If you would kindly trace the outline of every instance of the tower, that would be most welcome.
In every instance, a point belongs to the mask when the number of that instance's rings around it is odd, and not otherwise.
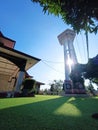
[[[76,34],[75,31],[68,29],[66,30],[58,36],[59,43],[62,45],[63,45],[64,49],[64,56],[65,72],[65,79],[63,88],[64,88],[65,93],[70,94],[70,93],[73,94],[78,93],[78,94],[86,92],[84,90],[83,84],[81,84],[79,80],[83,80],[82,79],[80,76],[79,78],[77,77],[81,75],[79,75],[78,71],[73,71],[74,69],[74,68],[78,62],[77,59],[73,43],[74,39]],[[75,83],[71,80],[70,76],[71,73],[73,74],[75,81],[76,79]],[[68,60],[71,59],[72,63],[73,64],[68,64]],[[71,72],[75,72],[76,73],[73,73]]]
[[[70,77],[70,67],[73,67],[68,64],[68,60],[71,59],[74,65],[75,64],[77,63],[77,59],[73,44],[74,39],[76,34],[75,33],[73,30],[68,29],[66,30],[59,35],[58,38],[60,44],[63,45],[64,49],[64,57],[65,71],[65,76],[64,89],[66,93],[71,93],[72,89],[72,83]]]

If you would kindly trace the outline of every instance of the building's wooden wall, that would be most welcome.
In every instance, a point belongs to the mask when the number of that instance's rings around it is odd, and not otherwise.
[[[10,80],[9,76],[0,75],[0,92],[5,92],[12,91],[14,87],[14,85],[15,79]]]

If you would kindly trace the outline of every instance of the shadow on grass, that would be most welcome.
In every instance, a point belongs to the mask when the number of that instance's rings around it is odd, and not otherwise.
[[[2,109],[0,111],[0,129],[3,130],[97,130],[98,128],[98,121],[95,120],[91,118],[91,115],[92,113],[97,111],[98,109],[98,99],[94,98],[77,98],[71,97],[73,98],[67,97],[57,97],[59,98],[55,98],[36,102],[33,102],[33,98],[31,103],[25,104],[18,106]],[[23,102],[25,102],[27,99],[23,98]],[[31,98],[28,98],[28,101],[30,99],[31,101]]]

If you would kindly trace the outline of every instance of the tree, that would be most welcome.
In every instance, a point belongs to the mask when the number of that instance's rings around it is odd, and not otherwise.
[[[98,54],[96,57],[89,59],[89,60],[86,66],[86,72],[84,76],[86,78],[93,80],[94,79],[98,79]]]
[[[98,78],[93,78],[92,82],[94,82],[98,87]]]
[[[83,73],[85,70],[85,65],[81,64],[76,64],[72,69],[70,75],[70,77],[73,83],[73,88],[79,88],[79,85],[76,84],[81,84],[82,86],[80,87],[84,88],[84,82]]]
[[[47,13],[53,14],[57,16],[61,16],[61,17],[65,23],[70,24],[77,33],[81,30],[86,30],[84,31],[92,33],[93,32],[97,33],[98,29],[98,1],[96,0],[92,1],[88,0],[31,0],[34,2],[39,3],[42,8],[44,13],[49,12]]]
[[[93,96],[97,95],[95,94],[95,90],[93,84],[94,83],[90,80],[89,84],[87,88],[88,92],[91,92],[89,93],[93,94]]]
[[[82,77],[85,77],[83,78],[88,79],[93,82],[97,84],[98,86],[98,55],[94,57],[89,59],[88,63],[86,64],[79,64],[79,63],[75,65],[71,72],[70,76],[73,82],[77,82],[78,81],[83,82],[82,78],[83,79]]]
[[[62,91],[63,87],[63,81],[61,80],[54,80],[49,84],[50,86],[50,90],[53,94],[55,91],[58,95],[58,92]]]
[[[35,91],[35,87],[36,81],[35,80],[30,78],[26,78],[26,80],[25,78],[22,84],[22,91],[21,89],[22,93],[22,96],[28,96],[30,94],[34,95]]]

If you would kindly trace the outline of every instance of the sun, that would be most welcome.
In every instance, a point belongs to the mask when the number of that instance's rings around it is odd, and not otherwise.
[[[72,67],[73,63],[72,59],[69,57],[68,56],[67,64],[69,68],[70,72],[71,72]]]
[[[68,58],[67,62],[68,66],[72,66],[73,62],[71,58],[68,57]]]

